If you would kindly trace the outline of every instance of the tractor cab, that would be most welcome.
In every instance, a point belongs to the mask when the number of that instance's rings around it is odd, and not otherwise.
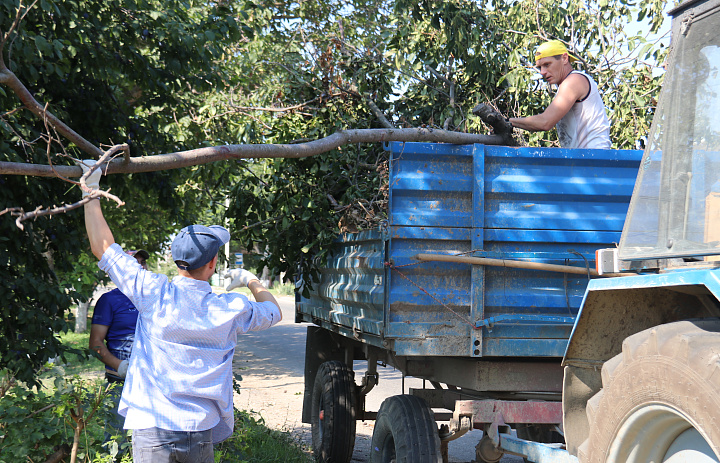
[[[720,14],[720,2],[707,2],[701,6],[692,0],[673,10],[673,37],[668,59],[672,66],[668,69],[640,168],[619,247],[619,260],[636,262],[631,266],[652,267],[675,266],[679,264],[696,265],[720,259],[712,256],[720,255]],[[647,263],[653,259],[673,259],[668,263]]]

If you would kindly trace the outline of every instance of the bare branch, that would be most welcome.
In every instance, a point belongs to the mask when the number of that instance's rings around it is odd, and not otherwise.
[[[244,231],[257,226],[276,221],[282,218],[284,216],[277,216],[275,217],[269,218],[249,225],[245,226],[240,229],[240,231]]]
[[[57,172],[52,164],[49,166],[56,175],[71,183],[79,184],[82,189],[90,193],[88,196],[75,203],[58,207],[43,209],[41,205],[31,212],[26,212],[21,208],[7,208],[0,213],[2,215],[8,212],[13,216],[17,216],[16,225],[22,230],[24,230],[23,222],[30,219],[35,219],[44,216],[65,213],[80,207],[87,203],[91,200],[102,197],[115,201],[120,208],[125,203],[116,196],[111,194],[107,191],[90,189],[85,182],[88,176],[98,169],[119,151],[128,152],[128,146],[124,144],[113,146],[102,155],[99,161],[89,168],[87,172],[80,177],[80,181],[76,182],[63,177]],[[81,159],[75,161],[81,163]]]
[[[242,111],[252,111],[275,112],[288,112],[304,108],[310,104],[318,101],[321,97],[317,97],[302,103],[293,106],[281,107],[261,107],[243,106],[239,106],[232,104],[229,105],[231,108]],[[334,97],[342,95],[338,93],[329,95],[329,97]]]
[[[430,66],[429,65],[425,65],[425,69],[447,85],[451,85],[452,83],[448,78]]]
[[[44,216],[65,213],[78,208],[82,206],[90,201],[101,197],[105,197],[113,200],[117,202],[119,207],[125,204],[125,203],[115,196],[106,191],[96,190],[95,192],[79,201],[71,204],[45,209],[40,206],[34,210],[26,213],[20,208],[9,208],[1,212],[0,211],[0,216],[6,212],[10,212],[12,216],[17,216],[16,223],[17,227],[24,231],[23,222],[30,219],[35,219]]]
[[[394,125],[388,120],[384,114],[372,99],[368,96],[364,96],[363,100],[367,103],[368,106],[371,110],[382,126],[386,128],[393,129]]]

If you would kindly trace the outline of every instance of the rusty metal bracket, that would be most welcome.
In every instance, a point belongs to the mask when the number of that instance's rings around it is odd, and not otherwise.
[[[454,418],[449,421],[449,425],[442,425],[440,432],[440,438],[443,443],[457,439],[465,434],[472,429],[472,416],[460,416],[459,419]]]

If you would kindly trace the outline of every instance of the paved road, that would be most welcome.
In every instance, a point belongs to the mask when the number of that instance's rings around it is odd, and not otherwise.
[[[283,321],[269,330],[241,336],[236,350],[235,363],[236,370],[243,378],[240,384],[242,392],[234,398],[237,407],[257,412],[271,427],[288,431],[302,443],[309,446],[310,440],[310,426],[301,422],[302,401],[304,389],[303,376],[306,324],[294,324],[294,302],[292,297],[278,298],[283,312]],[[407,392],[409,387],[422,388],[422,380],[415,378],[405,378],[404,385],[400,372],[391,368],[379,367],[380,384],[368,394],[366,405],[368,410],[377,411],[386,397]],[[475,430],[449,444],[449,462],[467,463],[475,459],[475,446],[482,436],[480,431]],[[358,422],[356,443],[352,463],[367,463],[374,421]],[[523,459],[513,456],[504,456],[501,463],[522,463]],[[361,362],[355,362],[356,379],[361,378],[365,367]]]

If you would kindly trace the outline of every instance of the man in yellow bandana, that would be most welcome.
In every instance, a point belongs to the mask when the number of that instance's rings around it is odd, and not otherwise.
[[[509,119],[511,126],[530,131],[547,131],[556,126],[560,145],[565,148],[586,148],[609,149],[611,145],[609,134],[610,125],[602,98],[599,93],[596,82],[587,74],[573,69],[572,63],[578,59],[569,54],[565,45],[557,39],[540,44],[535,54],[536,67],[545,81],[552,85],[557,85],[557,91],[553,100],[543,113],[527,117]]]

